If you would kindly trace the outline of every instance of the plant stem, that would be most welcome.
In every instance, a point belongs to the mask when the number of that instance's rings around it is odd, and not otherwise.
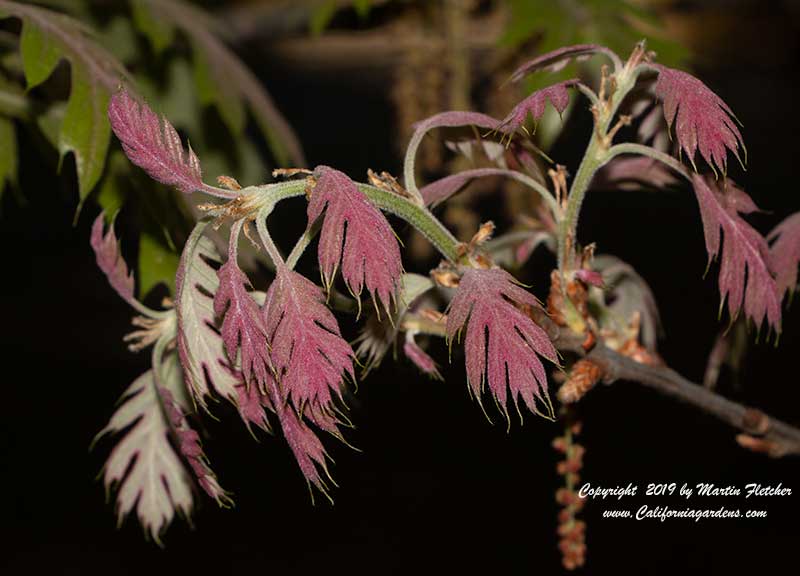
[[[294,269],[298,261],[310,243],[319,231],[321,226],[316,222],[305,229],[302,236],[298,240],[286,260],[286,263],[289,269]]]
[[[637,67],[630,70],[626,67],[618,70],[616,75],[610,77],[616,79],[616,88],[605,101],[601,99],[592,108],[597,112],[593,133],[570,189],[566,209],[559,226],[558,237],[558,267],[562,274],[571,266],[568,250],[574,249],[577,228],[580,211],[586,192],[596,171],[611,159],[609,147],[609,129],[621,102],[635,85],[641,69]]]

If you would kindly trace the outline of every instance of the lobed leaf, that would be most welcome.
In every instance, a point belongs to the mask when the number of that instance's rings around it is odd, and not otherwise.
[[[669,128],[675,123],[675,132],[678,143],[694,166],[694,157],[698,151],[710,166],[725,173],[727,169],[727,149],[741,162],[738,151],[740,145],[744,151],[743,140],[732,111],[725,102],[698,79],[687,73],[656,64],[659,73],[655,89],[656,96],[662,101],[664,116]]]
[[[19,43],[28,90],[48,79],[62,58],[69,61],[71,70],[71,90],[58,138],[58,148],[62,159],[69,151],[74,154],[78,177],[80,199],[85,199],[101,177],[110,140],[110,129],[106,115],[109,96],[128,76],[123,66],[107,51],[94,41],[89,30],[81,23],[65,15],[39,7],[0,0],[0,16],[11,15],[19,18],[24,22]]]
[[[179,135],[167,119],[157,115],[145,104],[138,102],[123,89],[113,96],[108,107],[108,115],[113,130],[130,160],[145,171],[153,179],[163,184],[174,187],[186,194],[207,189],[203,182],[199,160],[190,147],[185,155]]]
[[[760,326],[765,318],[776,331],[780,332],[780,293],[769,268],[769,250],[766,239],[738,215],[756,211],[757,207],[748,195],[727,178],[721,186],[716,182],[695,174],[692,179],[702,218],[706,246],[710,261],[721,254],[719,280],[722,307],[726,297],[731,320],[735,319],[743,307],[746,316]],[[725,233],[725,245],[721,247],[720,229]]]
[[[548,101],[561,116],[569,104],[569,95],[568,88],[579,83],[578,79],[569,79],[541,89],[534,92],[516,105],[501,123],[501,128],[504,132],[511,133],[522,127],[529,113],[532,117],[535,124],[544,114]]]
[[[618,58],[610,49],[596,44],[580,44],[559,48],[541,55],[519,66],[513,73],[511,77],[511,82],[518,82],[528,75],[537,71],[544,70],[556,72],[564,68],[572,59],[583,60],[588,58],[597,53],[603,53],[609,55],[614,55],[614,58]]]
[[[509,389],[515,407],[519,413],[518,396],[532,412],[540,414],[536,404],[536,399],[545,402],[552,418],[552,407],[549,400],[545,370],[539,359],[539,355],[557,364],[557,353],[545,331],[516,306],[541,307],[535,297],[517,284],[513,276],[501,269],[468,269],[462,277],[449,309],[446,328],[447,338],[451,341],[467,326],[465,346],[467,378],[472,392],[479,401],[486,381],[500,411],[508,418],[507,401]]]
[[[193,505],[192,482],[180,457],[170,444],[170,424],[164,413],[153,370],[149,370],[133,382],[123,395],[124,400],[97,438],[110,434],[117,434],[127,429],[112,451],[104,467],[103,478],[107,491],[116,485],[118,489],[116,500],[118,522],[122,522],[123,518],[135,510],[140,523],[144,529],[156,542],[160,542],[160,536],[173,519],[176,512],[188,515]]]
[[[223,318],[221,334],[231,365],[237,362],[237,353],[240,352],[240,366],[246,382],[252,384],[254,380],[264,391],[271,366],[268,350],[266,326],[258,305],[246,288],[251,282],[238,266],[234,253],[217,272],[219,285],[214,297],[214,312],[218,318]],[[232,237],[230,242],[236,242],[238,238]]]
[[[318,166],[314,172],[316,180],[307,208],[309,225],[325,213],[319,240],[318,256],[324,283],[329,290],[341,260],[342,275],[350,291],[358,298],[365,285],[376,304],[379,299],[388,313],[390,302],[395,296],[402,271],[402,265],[397,238],[387,220],[380,212],[345,174],[327,166]]]
[[[791,293],[798,288],[798,264],[800,264],[800,211],[789,216],[785,219],[768,234],[767,238],[772,244],[769,252],[771,265],[776,277],[778,292],[781,297],[787,293]]]
[[[134,295],[134,280],[133,273],[129,271],[127,266],[119,251],[118,242],[113,229],[113,221],[105,235],[103,234],[105,219],[105,213],[101,212],[94,221],[91,231],[90,243],[95,253],[97,265],[106,276],[111,286],[123,300],[130,303],[135,300]]]
[[[348,343],[342,338],[336,319],[326,305],[322,290],[303,276],[289,269],[284,265],[279,265],[275,279],[267,292],[262,311],[271,347],[271,356],[280,384],[285,395],[301,414],[307,405],[327,413],[333,413],[333,394],[341,398],[344,376],[348,375],[355,381],[353,365],[354,354]]]
[[[214,266],[220,266],[221,260],[212,241],[203,235],[208,222],[201,220],[195,227],[184,247],[176,279],[176,293],[175,306],[178,326],[177,345],[186,383],[197,403],[207,409],[205,398],[215,393],[237,405],[240,396],[238,387],[243,381],[224,360],[226,356],[222,338],[216,329],[213,301],[219,282]]]

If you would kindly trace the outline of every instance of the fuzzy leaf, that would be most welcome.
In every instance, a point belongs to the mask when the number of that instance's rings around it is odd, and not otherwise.
[[[220,265],[220,257],[211,240],[203,235],[207,222],[199,222],[184,246],[176,279],[176,293],[175,306],[178,325],[177,344],[186,383],[198,404],[207,409],[205,398],[215,392],[235,404],[239,398],[238,386],[242,381],[224,361],[226,357],[222,338],[216,330],[213,299],[219,284],[216,269],[210,264]]]
[[[268,290],[263,309],[267,332],[270,338],[272,360],[282,389],[298,411],[302,413],[307,403],[328,413],[333,410],[333,393],[341,399],[343,376],[348,375],[355,380],[353,364],[354,355],[349,345],[341,336],[336,319],[326,306],[323,292],[319,287],[301,275],[282,265],[278,268],[276,277]]]
[[[529,113],[532,117],[535,124],[544,115],[546,104],[550,102],[559,115],[563,113],[569,103],[569,95],[568,88],[578,83],[578,79],[570,79],[536,91],[516,105],[501,123],[502,130],[511,134],[523,125]]]
[[[160,117],[145,104],[139,103],[123,89],[112,97],[108,109],[108,116],[115,134],[121,142],[125,153],[132,162],[147,172],[150,177],[163,184],[175,187],[183,193],[188,194],[204,188],[199,160],[190,147],[186,156],[180,138],[175,129],[166,118]]]
[[[798,264],[800,264],[800,211],[789,216],[771,231],[767,238],[772,244],[770,250],[770,259],[772,268],[776,274],[778,292],[782,296],[788,292],[790,293],[797,289],[798,281]]]
[[[498,120],[488,115],[476,112],[460,111],[445,111],[437,114],[418,122],[413,125],[415,132],[426,132],[435,128],[448,127],[476,126],[480,128],[489,129],[495,129],[501,124]]]
[[[121,298],[130,303],[134,300],[134,279],[119,251],[118,242],[113,229],[113,222],[104,236],[103,232],[105,220],[105,213],[101,212],[94,221],[91,232],[90,242],[96,256],[97,265],[106,276],[111,286]]]
[[[766,240],[738,215],[756,211],[757,207],[746,193],[740,189],[729,179],[725,180],[722,189],[718,183],[695,174],[692,179],[702,217],[706,247],[709,255],[709,262],[720,254],[721,241],[720,228],[725,233],[725,241],[722,247],[719,285],[721,296],[721,307],[727,296],[729,316],[734,320],[743,306],[746,315],[759,327],[766,316],[767,322],[780,333],[780,297],[778,289],[769,267],[769,250]]]
[[[116,434],[128,429],[111,452],[103,473],[106,490],[118,485],[117,512],[119,523],[135,508],[139,521],[147,533],[157,542],[165,528],[170,524],[176,512],[188,515],[193,504],[191,479],[181,459],[170,444],[170,425],[164,413],[152,369],[133,382],[123,395],[124,400],[103,430],[98,434],[98,438],[108,434]]]
[[[282,431],[309,486],[313,485],[327,496],[328,487],[321,473],[331,480],[327,467],[327,454],[319,438],[287,402],[274,378],[270,374],[268,388],[272,404],[275,408]],[[327,424],[321,417],[322,428],[333,426],[335,429],[335,423],[330,416]]]
[[[455,173],[434,181],[419,190],[427,207],[436,207],[457,193],[474,180],[481,178],[493,176],[501,176],[514,178],[516,174],[513,170],[498,168],[476,168]]]
[[[261,391],[258,386],[250,386],[243,384],[237,386],[238,398],[237,404],[240,416],[247,427],[252,433],[251,425],[254,424],[266,432],[271,432],[271,427],[266,415],[265,408],[274,411],[269,395]],[[272,379],[271,374],[268,378]]]
[[[236,364],[237,352],[241,351],[241,369],[247,383],[257,382],[262,390],[265,389],[267,376],[271,368],[268,350],[266,326],[257,304],[246,289],[251,283],[238,266],[234,256],[229,258],[225,264],[218,271],[219,286],[214,297],[214,310],[217,318],[224,318],[221,328],[222,337],[231,364]]]
[[[600,169],[594,178],[592,184],[592,188],[612,188],[616,190],[637,191],[645,189],[662,189],[674,184],[679,181],[674,172],[667,167],[663,163],[651,158],[643,156],[624,156],[613,160]]]
[[[305,165],[304,155],[298,139],[288,123],[278,110],[270,96],[256,77],[218,37],[217,32],[225,29],[224,23],[217,24],[213,18],[197,7],[179,0],[138,0],[140,12],[149,11],[149,17],[140,16],[142,23],[152,20],[170,23],[181,30],[190,39],[194,54],[195,78],[202,103],[215,106],[234,136],[243,133],[246,119],[245,103],[253,114],[273,154],[278,165]],[[146,29],[139,28],[150,36]]]
[[[678,143],[694,166],[695,153],[699,150],[700,154],[711,167],[726,172],[727,168],[727,149],[741,162],[738,151],[740,145],[744,150],[744,144],[733,113],[727,104],[698,79],[684,72],[658,65],[659,74],[654,93],[663,103],[664,116],[670,130],[675,121],[675,132]]]
[[[507,389],[511,390],[511,399],[519,412],[518,397],[521,396],[528,408],[535,413],[540,413],[536,405],[536,398],[544,402],[552,416],[552,408],[548,396],[546,374],[538,355],[557,364],[557,353],[546,333],[515,305],[539,308],[539,304],[535,297],[517,284],[513,276],[501,269],[480,270],[471,268],[464,273],[449,309],[446,328],[447,337],[451,342],[467,323],[465,347],[467,378],[472,391],[479,402],[485,380],[500,410],[508,419],[507,400]]]
[[[402,265],[397,238],[388,222],[380,212],[345,174],[326,166],[318,166],[314,172],[316,180],[307,209],[309,225],[325,213],[319,240],[318,257],[324,281],[329,290],[341,260],[343,278],[351,292],[359,298],[364,285],[376,303],[379,299],[388,313],[390,302],[395,296],[402,271]]]
[[[594,44],[579,44],[560,48],[541,55],[523,64],[516,69],[511,77],[511,82],[518,82],[526,76],[540,70],[547,70],[553,72],[557,72],[563,68],[573,59],[579,60],[584,60],[597,53],[611,53],[610,49]]]
[[[442,379],[435,361],[417,344],[411,332],[407,332],[407,336],[404,343],[403,350],[406,356],[418,369],[432,378],[438,380]]]
[[[80,199],[85,199],[99,180],[104,166],[110,138],[110,129],[105,115],[109,96],[127,77],[124,67],[108,52],[94,41],[84,25],[68,16],[38,7],[0,0],[0,14],[12,15],[23,20],[23,26],[20,41],[20,48],[28,90],[38,85],[49,77],[61,59],[68,59],[71,69],[71,90],[58,138],[58,148],[62,158],[69,152],[74,153],[78,177]]]

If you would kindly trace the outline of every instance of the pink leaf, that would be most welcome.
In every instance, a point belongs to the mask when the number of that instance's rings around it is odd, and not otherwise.
[[[221,505],[229,505],[231,500],[228,494],[219,484],[216,476],[208,464],[200,443],[199,433],[192,429],[182,409],[169,390],[165,387],[158,387],[159,391],[166,414],[171,424],[175,434],[179,451],[189,465],[198,483],[207,494]]]
[[[507,386],[515,406],[519,411],[517,399],[520,395],[530,410],[539,414],[535,399],[544,401],[551,412],[545,370],[537,356],[541,356],[557,364],[557,353],[546,333],[514,304],[537,308],[540,306],[535,297],[517,284],[513,276],[501,269],[480,270],[470,269],[464,273],[449,309],[446,330],[447,336],[451,341],[467,323],[465,346],[467,379],[479,403],[484,381],[488,381],[489,388],[499,408],[507,418]]]
[[[333,409],[333,393],[340,398],[345,373],[355,380],[352,362],[354,355],[349,345],[341,336],[336,319],[326,306],[323,291],[306,278],[284,266],[279,266],[276,277],[268,291],[263,308],[267,333],[270,337],[271,355],[281,386],[286,396],[290,398],[298,411],[302,412],[307,405],[330,413]]]
[[[327,454],[321,441],[311,428],[303,420],[286,400],[285,395],[274,378],[270,373],[267,389],[272,403],[274,407],[285,438],[290,447],[301,470],[309,485],[313,485],[327,496],[328,486],[320,472],[332,481],[327,469]],[[326,429],[335,428],[335,419],[331,416],[324,416],[321,428]]]
[[[800,261],[800,212],[797,212],[784,220],[770,232],[767,238],[772,242],[770,253],[770,259],[773,269],[777,275],[776,279],[779,293],[782,297],[786,292],[791,292],[797,287],[798,275],[798,265]]]
[[[240,415],[246,426],[250,429],[250,425],[254,424],[266,432],[271,432],[271,427],[264,409],[274,410],[270,401],[269,396],[261,391],[258,386],[248,386],[243,384],[236,387],[238,394],[238,400],[237,404]]]
[[[618,56],[609,49],[605,47],[593,44],[582,44],[564,47],[539,56],[525,63],[516,69],[511,77],[511,82],[517,82],[529,74],[543,69],[555,72],[565,67],[571,59],[582,60],[587,58],[596,53],[603,53],[612,57],[612,60],[618,60]]]
[[[536,123],[543,116],[548,100],[559,114],[563,113],[569,102],[569,94],[567,88],[578,83],[578,79],[570,79],[536,91],[516,105],[501,123],[502,130],[508,133],[513,132],[523,125],[528,114],[530,114]]]
[[[103,236],[104,220],[104,213],[101,212],[95,220],[91,229],[90,243],[95,253],[98,267],[106,276],[111,286],[125,301],[131,303],[134,299],[134,275],[129,271],[125,262],[120,253],[117,240],[113,228],[113,223],[109,228],[107,233]]]
[[[731,151],[741,163],[737,148],[744,146],[741,134],[736,125],[735,116],[727,104],[698,79],[684,72],[658,65],[659,74],[654,93],[663,103],[664,116],[670,129],[677,116],[675,132],[680,147],[688,156],[693,165],[695,153],[699,150],[700,154],[709,165],[725,173],[727,166],[727,150]]]
[[[426,132],[435,128],[444,127],[449,127],[476,126],[480,128],[491,129],[495,129],[499,126],[500,122],[494,118],[485,114],[476,112],[456,111],[446,111],[434,115],[418,122],[413,125],[415,132]]]
[[[710,260],[719,255],[721,242],[720,229],[725,233],[725,242],[722,248],[719,284],[722,301],[727,297],[730,317],[735,319],[743,305],[746,316],[760,326],[765,316],[768,322],[776,331],[780,332],[780,298],[777,286],[768,266],[769,251],[766,240],[738,214],[754,212],[757,208],[750,197],[730,180],[725,180],[724,188],[720,188],[718,183],[695,174],[693,182],[703,221],[705,241]]]
[[[175,187],[182,192],[188,194],[196,190],[204,190],[199,160],[190,147],[186,155],[180,139],[175,129],[166,118],[159,117],[145,104],[138,102],[123,89],[112,96],[108,108],[108,115],[113,131],[121,142],[125,153],[132,162],[147,172],[150,177],[163,184]]]
[[[616,158],[602,168],[593,180],[593,187],[612,188],[616,190],[625,190],[636,191],[648,188],[662,189],[678,182],[678,179],[672,171],[662,163],[652,158],[641,156],[628,156]]]
[[[491,176],[509,176],[513,177],[515,173],[511,170],[498,168],[478,168],[455,173],[430,183],[422,188],[420,192],[426,205],[434,207],[442,203],[462,189],[473,180],[480,178]]]
[[[415,342],[414,338],[409,336],[412,333],[408,332],[405,340],[403,349],[407,358],[413,362],[418,369],[429,376],[434,379],[441,380],[442,378],[437,366],[434,360]]]
[[[239,268],[234,255],[218,271],[219,286],[214,297],[214,309],[216,317],[223,318],[221,334],[231,364],[236,363],[237,351],[241,352],[241,368],[246,382],[251,383],[255,380],[263,391],[271,365],[268,350],[267,333],[263,318],[257,304],[246,288],[250,284],[249,279]]]
[[[345,174],[325,166],[318,166],[315,170],[316,185],[313,189],[307,210],[309,222],[313,222],[325,212],[319,242],[318,255],[324,281],[329,289],[341,259],[343,277],[348,287],[354,295],[360,296],[364,285],[375,301],[380,299],[387,311],[396,292],[402,271],[402,264],[397,240],[388,222],[380,212]]]

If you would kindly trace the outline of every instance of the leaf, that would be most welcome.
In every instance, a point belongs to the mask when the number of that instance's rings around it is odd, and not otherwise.
[[[781,316],[779,291],[769,269],[769,252],[767,241],[740,216],[758,210],[753,201],[729,179],[724,180],[721,189],[718,183],[695,174],[692,179],[702,217],[705,241],[710,261],[720,255],[721,240],[720,229],[725,233],[725,241],[722,247],[719,283],[721,298],[721,308],[727,296],[729,314],[733,322],[743,306],[745,315],[760,327],[764,318],[779,333]]]
[[[123,300],[129,303],[134,302],[134,279],[119,251],[117,239],[114,233],[112,222],[107,233],[103,234],[105,218],[105,213],[101,212],[94,221],[91,232],[90,243],[95,253],[97,265],[106,276],[111,286]]]
[[[634,321],[635,315],[639,317],[641,341],[648,350],[655,351],[657,346],[657,340],[662,331],[657,303],[650,287],[631,265],[612,255],[595,255],[593,265],[602,275],[608,314],[606,318],[601,317],[601,328],[607,328],[616,333],[623,333]]]
[[[770,261],[772,268],[776,274],[778,292],[781,297],[787,293],[791,293],[798,288],[798,264],[800,264],[800,211],[789,216],[785,219],[768,234],[767,239],[771,242],[770,255]]]
[[[310,225],[325,213],[319,240],[318,255],[324,283],[329,291],[340,262],[342,262],[342,275],[350,291],[358,298],[365,286],[375,302],[379,299],[388,313],[390,302],[395,296],[402,271],[402,265],[398,243],[391,226],[380,212],[345,174],[326,166],[318,166],[313,173],[316,180],[308,205],[307,214]]]
[[[0,199],[2,199],[4,189],[7,182],[12,184],[16,183],[17,177],[18,157],[17,144],[13,122],[9,119],[0,116]]]
[[[654,93],[662,102],[665,119],[670,130],[675,121],[675,134],[681,149],[686,153],[695,169],[694,156],[697,151],[713,169],[720,169],[724,174],[727,170],[727,155],[726,150],[730,150],[741,164],[742,162],[737,150],[741,146],[746,152],[740,131],[736,125],[735,116],[727,104],[698,79],[684,72],[663,66],[657,65],[659,73]]]
[[[78,177],[80,198],[82,202],[98,182],[102,173],[110,139],[110,129],[105,115],[109,96],[128,76],[122,65],[108,52],[93,40],[84,25],[65,15],[37,7],[0,0],[0,12],[18,17],[23,20],[20,48],[28,89],[35,87],[48,78],[62,58],[68,59],[71,67],[71,89],[58,140],[58,148],[62,158],[69,152],[74,153]]]
[[[443,380],[435,362],[416,342],[412,332],[407,332],[403,348],[405,356],[421,371],[425,374],[436,380]]]
[[[594,44],[577,44],[579,45],[566,46],[543,54],[521,65],[512,73],[511,82],[518,82],[528,75],[541,70],[556,72],[561,70],[568,64],[570,60],[584,60],[597,53],[613,54],[615,58],[617,56],[611,50],[605,47]]]
[[[673,172],[661,162],[645,156],[629,156],[616,158],[601,168],[593,179],[592,188],[611,188],[615,190],[637,191],[647,189],[663,189],[680,181]]]
[[[118,491],[116,499],[118,523],[135,509],[140,523],[150,537],[160,544],[160,536],[173,519],[176,512],[188,515],[193,505],[192,482],[180,457],[170,444],[170,426],[163,410],[152,368],[134,381],[123,395],[123,402],[97,437],[120,433],[127,429],[112,451],[104,467],[103,477],[107,491],[117,485]]]
[[[411,273],[404,273],[401,279],[401,290],[397,310],[390,322],[382,321],[378,313],[370,314],[356,341],[358,345],[355,355],[363,360],[362,378],[366,377],[369,372],[378,367],[387,353],[394,343],[401,326],[401,321],[412,304],[421,296],[435,286],[429,277]]]
[[[133,21],[137,29],[145,35],[155,53],[160,56],[173,43],[175,34],[174,28],[171,23],[163,19],[155,18],[149,9],[146,0],[131,0],[131,5]]]
[[[501,123],[501,129],[510,134],[523,125],[529,113],[536,124],[543,115],[548,101],[559,114],[563,113],[569,103],[569,93],[566,89],[580,82],[576,79],[570,79],[536,91],[516,105]]]
[[[256,77],[216,35],[217,29],[224,29],[224,25],[219,25],[207,14],[197,7],[178,0],[139,0],[139,9],[150,11],[150,18],[142,21],[155,20],[169,23],[183,32],[191,41],[195,58],[195,75],[201,100],[205,103],[214,105],[233,134],[238,136],[242,133],[245,123],[244,104],[247,104],[279,165],[305,165],[304,155],[298,139],[288,123],[278,110],[269,95]],[[139,29],[149,35],[143,28]]]
[[[468,269],[462,277],[449,309],[446,328],[447,339],[452,341],[467,324],[465,347],[467,378],[472,392],[479,402],[485,380],[500,410],[508,420],[507,399],[507,386],[514,404],[519,413],[518,400],[520,396],[531,411],[540,415],[535,399],[543,400],[552,418],[552,408],[547,390],[546,374],[538,356],[557,364],[557,353],[546,333],[516,306],[541,307],[535,297],[519,286],[509,273],[501,269]]]
[[[333,410],[333,394],[341,400],[344,375],[356,380],[352,362],[354,355],[349,345],[341,336],[337,321],[325,304],[324,294],[320,288],[304,277],[282,264],[278,266],[276,276],[267,293],[263,309],[267,333],[270,339],[271,355],[279,382],[286,396],[301,414],[307,404],[313,409],[331,414]]]
[[[206,398],[215,392],[236,405],[239,398],[238,385],[243,382],[224,361],[226,356],[221,335],[216,331],[213,300],[219,284],[216,271],[212,265],[220,266],[220,258],[211,240],[203,235],[208,222],[203,221],[198,223],[187,241],[182,254],[176,278],[176,308],[178,327],[177,344],[187,386],[191,391],[196,402],[207,410]]]
[[[123,89],[112,96],[108,109],[108,116],[115,134],[122,144],[123,149],[130,160],[145,171],[152,179],[169,186],[173,186],[188,195],[196,190],[204,191],[208,188],[202,181],[202,175],[199,160],[190,147],[186,156],[178,133],[167,119],[156,115],[147,105],[139,103]]]
[[[144,298],[156,285],[165,284],[171,294],[175,294],[175,277],[179,262],[179,256],[161,239],[144,230],[139,236],[139,292]]]
[[[305,423],[285,400],[274,378],[270,375],[268,389],[272,404],[275,408],[283,433],[308,484],[314,486],[330,499],[327,492],[328,488],[321,472],[332,481],[327,468],[327,454],[320,440],[310,427]]]
[[[480,128],[489,129],[493,130],[499,128],[500,122],[494,118],[485,114],[476,112],[454,111],[447,111],[439,113],[415,123],[413,126],[415,132],[426,132],[435,128],[448,127],[476,126]]]
[[[240,364],[246,382],[252,385],[254,380],[262,390],[266,390],[267,376],[271,369],[271,362],[268,354],[267,329],[259,307],[246,288],[251,282],[237,265],[235,251],[231,251],[227,261],[217,272],[219,285],[214,297],[214,311],[217,318],[222,318],[221,335],[231,364],[236,364],[237,352],[241,353]],[[238,233],[231,238],[232,243],[238,241]]]
[[[335,0],[326,0],[313,9],[309,23],[309,31],[312,36],[319,36],[328,26],[339,8]]]

